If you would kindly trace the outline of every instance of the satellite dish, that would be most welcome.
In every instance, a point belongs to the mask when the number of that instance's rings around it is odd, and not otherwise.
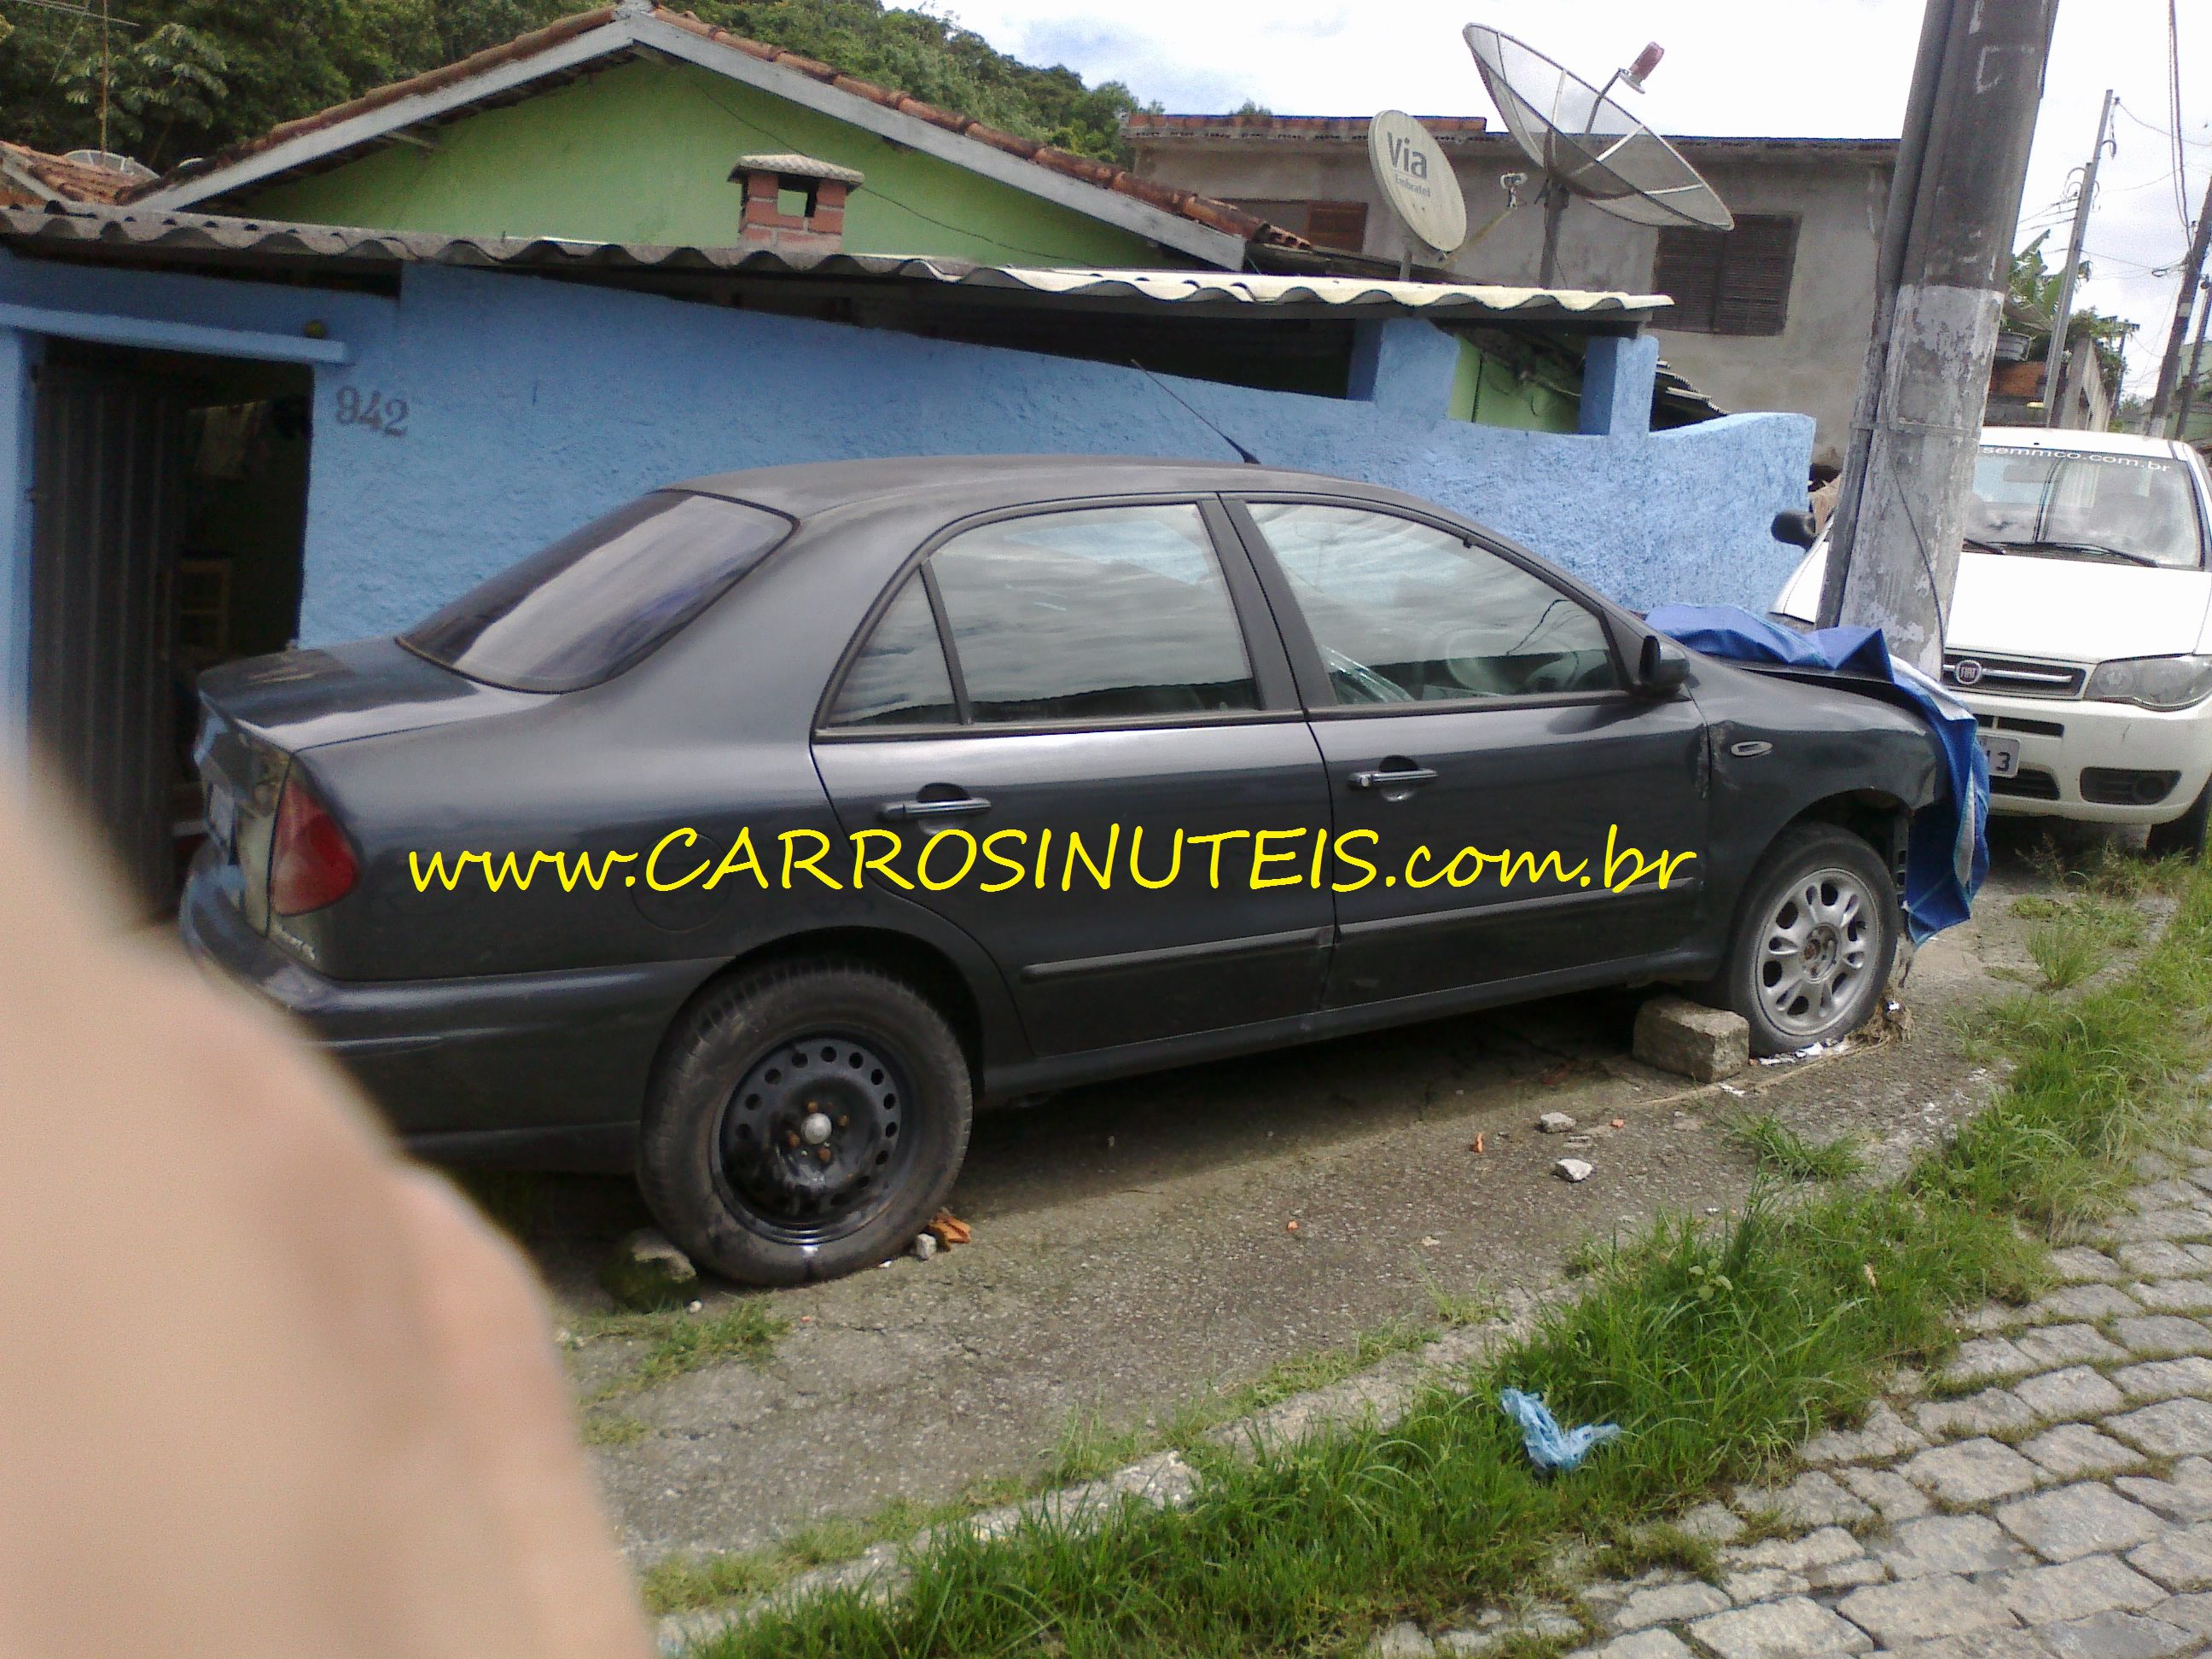
[[[1451,165],[1431,135],[1411,115],[1389,109],[1374,116],[1369,123],[1369,147],[1373,173],[1385,198],[1413,236],[1443,257],[1451,253],[1466,240],[1467,222],[1463,194]]]
[[[1648,46],[1632,70],[1617,74],[1603,90],[1591,86],[1542,53],[1493,28],[1469,23],[1462,33],[1490,94],[1521,148],[1546,173],[1547,223],[1542,282],[1554,281],[1559,222],[1569,195],[1583,198],[1603,211],[1637,223],[1726,231],[1733,228],[1733,217],[1721,199],[1674,148],[1608,95],[1613,82],[1624,80],[1638,89],[1662,55]]]

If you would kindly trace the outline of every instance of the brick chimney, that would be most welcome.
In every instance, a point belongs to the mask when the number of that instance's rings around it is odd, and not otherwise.
[[[861,172],[798,154],[756,154],[738,157],[729,179],[744,185],[744,196],[740,244],[782,251],[835,252],[842,246],[845,204],[849,192],[865,182]]]

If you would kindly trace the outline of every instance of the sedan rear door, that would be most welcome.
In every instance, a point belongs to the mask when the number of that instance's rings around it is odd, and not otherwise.
[[[1304,877],[1328,820],[1328,785],[1274,627],[1243,549],[1216,500],[1126,500],[988,515],[943,535],[886,591],[832,686],[815,740],[816,761],[848,839],[882,855],[884,863],[836,872],[884,906],[927,905],[979,940],[1002,967],[1040,1057],[1158,1040],[1310,1013],[1319,1003],[1333,918],[1330,894]],[[1279,855],[1255,885],[1255,845]]]

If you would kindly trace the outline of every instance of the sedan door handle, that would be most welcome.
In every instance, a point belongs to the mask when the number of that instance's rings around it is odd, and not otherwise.
[[[925,799],[888,803],[879,808],[878,816],[884,820],[894,822],[926,818],[969,816],[983,813],[990,810],[992,804],[988,799],[969,796],[945,799]]]
[[[1395,769],[1365,770],[1352,773],[1349,779],[1350,787],[1358,789],[1387,789],[1412,787],[1432,781],[1438,775],[1433,769],[1423,767],[1412,767]]]

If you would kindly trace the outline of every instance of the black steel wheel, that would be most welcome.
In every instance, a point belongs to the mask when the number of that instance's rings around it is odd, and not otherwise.
[[[830,1277],[881,1261],[905,1247],[951,1190],[967,1144],[973,1098],[965,1055],[942,1015],[908,984],[866,968],[823,963],[774,969],[712,988],[678,1019],[657,1070],[641,1131],[638,1166],[641,1189],[665,1230],[699,1263],[739,1282],[780,1285]]]
[[[796,1244],[826,1243],[859,1231],[895,1194],[912,1161],[913,1136],[901,1140],[902,1121],[913,1091],[899,1064],[848,1030],[810,1031],[769,1049],[738,1083],[723,1106],[717,1170],[726,1203],[762,1233]]]

